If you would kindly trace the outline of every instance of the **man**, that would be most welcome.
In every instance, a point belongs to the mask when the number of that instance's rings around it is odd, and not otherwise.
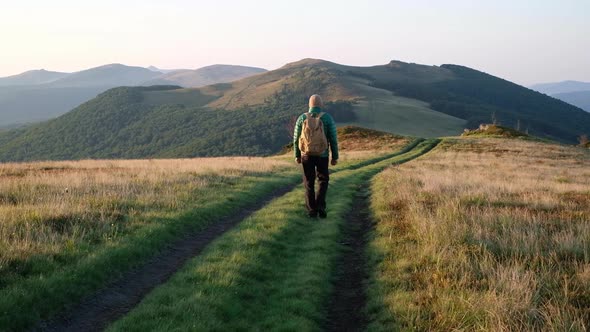
[[[297,120],[294,132],[294,150],[296,162],[303,165],[303,180],[305,188],[306,205],[309,217],[314,218],[318,216],[321,218],[327,218],[326,205],[326,197],[329,180],[329,172],[328,168],[330,149],[332,156],[331,165],[336,166],[339,157],[336,126],[332,117],[328,114],[322,111],[323,105],[322,98],[318,95],[312,95],[309,100],[309,112],[301,115]],[[319,191],[315,194],[315,184],[316,174],[319,182]],[[318,133],[319,137],[313,133]]]

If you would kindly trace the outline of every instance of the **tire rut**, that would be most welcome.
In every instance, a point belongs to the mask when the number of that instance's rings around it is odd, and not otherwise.
[[[347,331],[363,331],[369,322],[364,309],[367,301],[366,288],[366,282],[369,277],[369,272],[366,259],[366,250],[368,243],[368,237],[373,228],[374,223],[370,210],[370,179],[367,179],[358,187],[352,203],[350,211],[345,217],[345,221],[343,225],[343,234],[341,243],[344,247],[343,251],[336,263],[334,270],[334,276],[333,291],[328,306],[327,315],[323,330],[340,332]],[[428,145],[422,149],[421,153],[403,161],[392,163],[395,165],[407,162],[426,154],[439,144],[441,140],[429,140]],[[420,141],[407,150],[407,153],[417,148],[417,144],[424,141]]]
[[[367,321],[363,311],[367,300],[363,282],[368,278],[365,263],[365,249],[367,245],[367,237],[372,227],[372,221],[370,216],[369,205],[368,182],[359,187],[344,225],[344,234],[342,243],[345,247],[344,252],[337,263],[336,268],[336,279],[327,317],[326,331],[362,331],[366,325]]]
[[[296,183],[276,190],[262,199],[257,204],[241,210],[230,216],[208,226],[204,229],[193,232],[176,241],[158,253],[142,265],[127,272],[121,277],[104,288],[82,300],[78,304],[53,318],[39,324],[34,331],[102,331],[110,324],[130,311],[153,289],[159,285],[164,283],[190,259],[200,254],[207,245],[246,218],[267,204],[272,200],[293,190],[298,183]]]

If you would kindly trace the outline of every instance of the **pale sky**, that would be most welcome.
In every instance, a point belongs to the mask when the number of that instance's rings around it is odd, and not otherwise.
[[[154,65],[161,68],[196,68],[217,63],[247,65],[275,69],[287,63],[304,58],[320,58],[343,64],[368,66],[386,63],[393,59],[430,65],[449,63],[465,65],[525,85],[534,83],[567,80],[590,81],[590,0],[515,0],[509,1],[427,0],[405,1],[383,0],[351,1],[295,0],[291,1],[185,0],[102,0],[98,1],[70,0],[0,0],[0,76],[8,76],[32,69],[42,69],[71,72],[110,63],[144,66]]]

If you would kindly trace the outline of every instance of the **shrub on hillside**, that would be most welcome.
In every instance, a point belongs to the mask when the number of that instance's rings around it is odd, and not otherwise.
[[[498,136],[512,138],[523,137],[529,137],[529,135],[511,128],[493,124],[480,124],[479,128],[471,130],[465,129],[461,136]]]

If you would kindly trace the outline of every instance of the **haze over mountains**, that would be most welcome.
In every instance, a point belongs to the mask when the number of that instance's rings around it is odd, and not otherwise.
[[[589,112],[590,112],[590,82],[568,81],[562,81],[564,82],[559,82],[538,84],[531,86],[531,89],[541,92],[554,97],[581,108]]]
[[[586,82],[574,81],[571,80],[567,81],[557,82],[536,84],[529,87],[532,89],[546,94],[551,95],[562,93],[574,92],[579,91],[590,91],[590,82]]]
[[[35,85],[49,83],[69,75],[68,73],[48,71],[43,69],[38,70],[32,70],[16,75],[5,77],[0,77],[0,86],[12,86],[31,85]]]
[[[480,71],[457,65],[429,66],[393,61],[387,64],[368,67],[347,66],[317,59],[304,59],[274,70],[227,83],[220,83],[197,88],[185,88],[178,86],[122,87],[111,89],[58,118],[26,128],[0,132],[0,161],[53,159],[180,157],[236,155],[266,155],[278,152],[289,141],[292,130],[287,124],[307,109],[307,98],[314,93],[322,94],[326,102],[326,108],[334,117],[339,125],[352,124],[399,134],[427,137],[457,135],[464,129],[495,121],[505,126],[516,128],[536,136],[573,144],[579,135],[590,133],[590,114],[574,106]]]
[[[250,67],[226,65],[215,65],[192,70],[177,70],[163,71],[117,64],[111,64],[71,73],[64,73],[41,70],[33,70],[17,75],[0,78],[0,128],[19,124],[46,120],[62,114],[82,103],[111,88],[119,86],[138,86],[159,84],[176,85],[187,87],[197,87],[217,83],[227,82],[263,72],[265,69]]]

